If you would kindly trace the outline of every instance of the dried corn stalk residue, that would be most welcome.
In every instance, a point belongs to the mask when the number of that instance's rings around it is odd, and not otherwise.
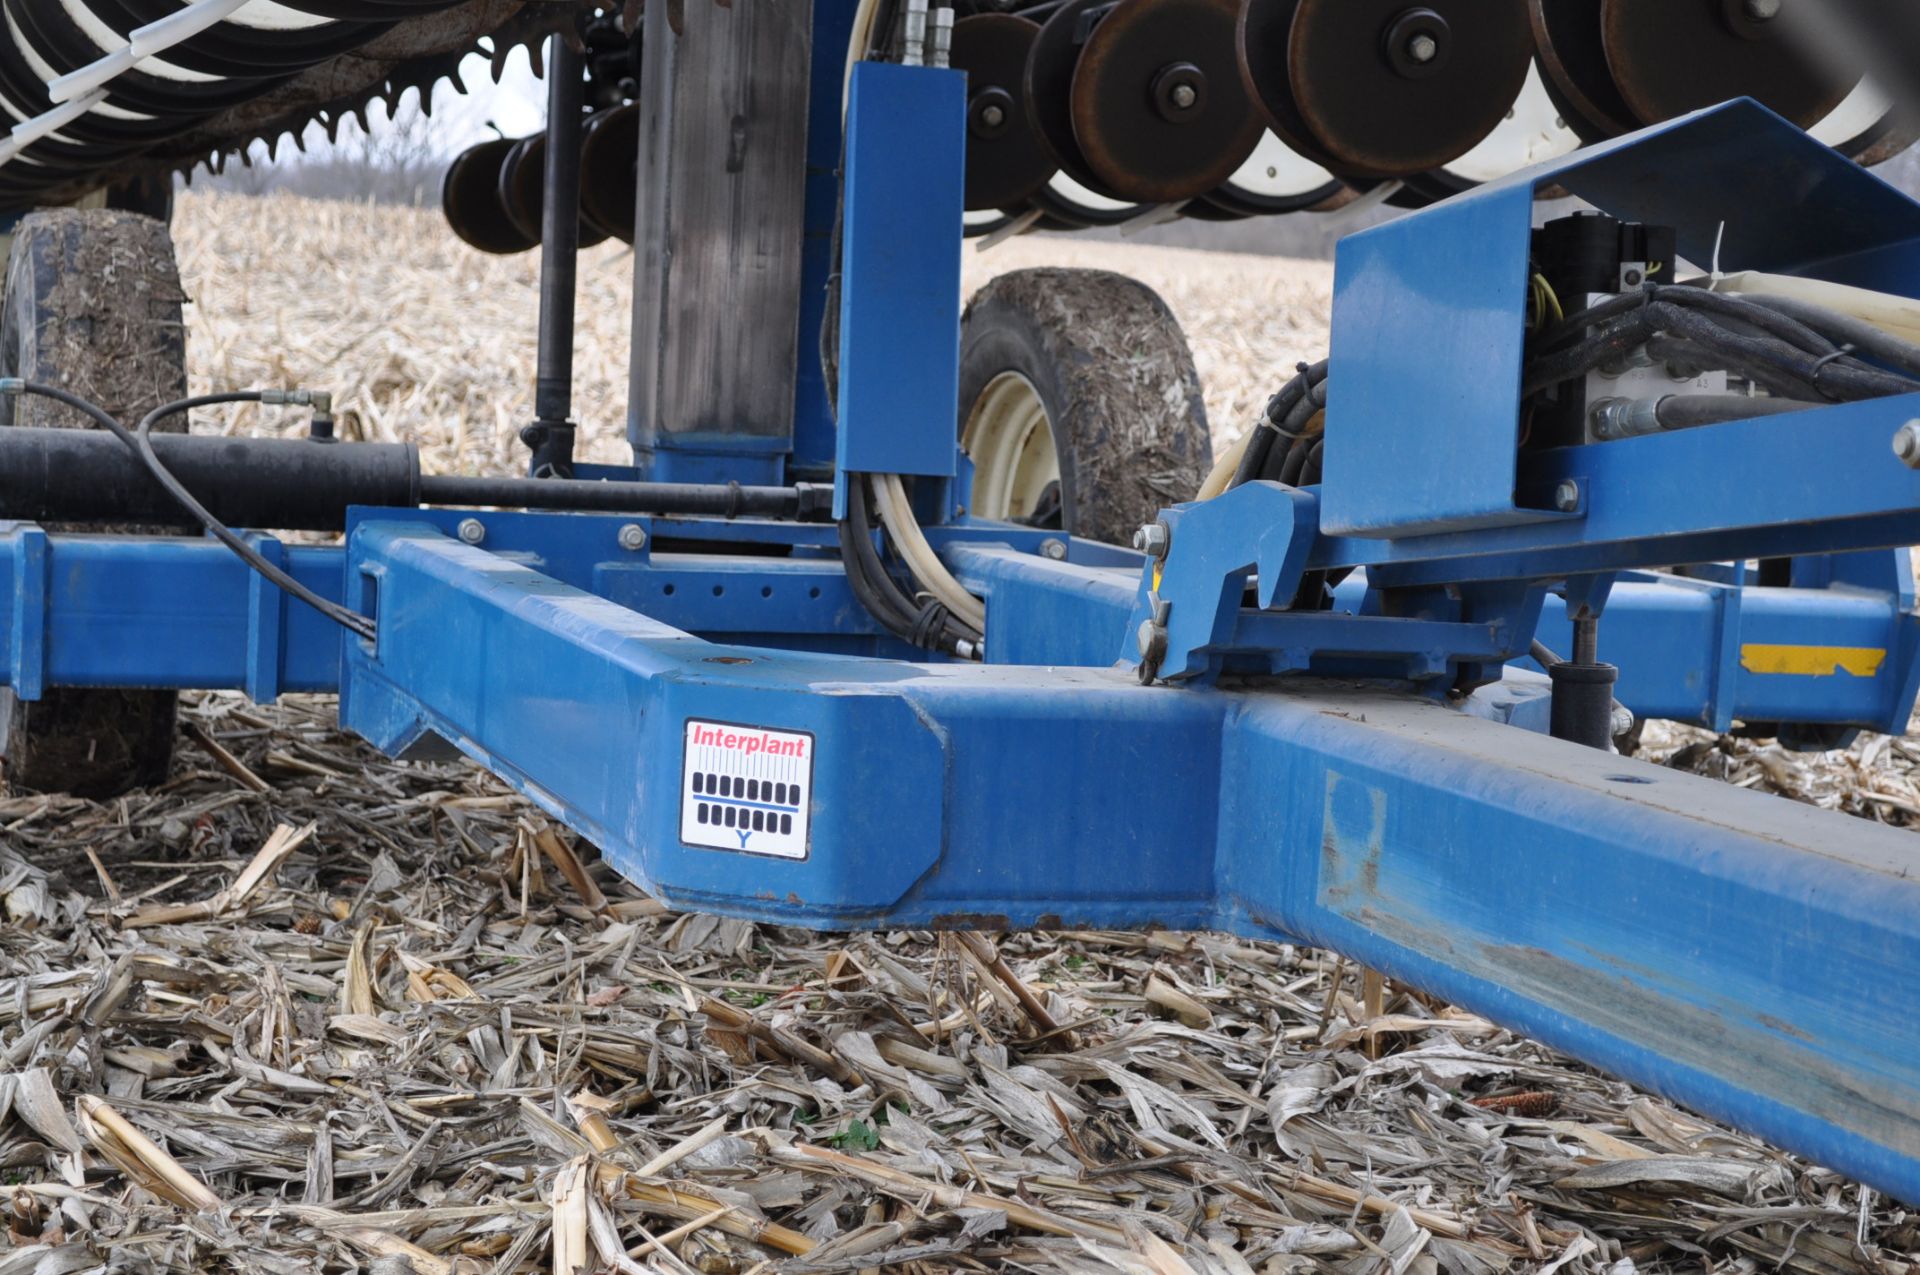
[[[190,698],[173,779],[107,804],[19,795],[0,806],[0,1271],[503,1272],[1332,1272],[1344,1275],[1801,1271],[1821,1275],[1914,1272],[1920,1219],[1884,1199],[1324,953],[1207,934],[823,935],[665,911],[478,769],[386,761],[336,728],[331,701],[294,697],[272,709],[209,694]],[[532,258],[485,260],[456,245],[430,213],[196,195],[179,214],[196,388],[295,382],[334,389],[360,437],[417,441],[436,470],[517,468],[516,428],[527,412],[535,296]],[[1189,329],[1222,437],[1239,427],[1286,367],[1325,346],[1325,266],[1057,241],[1020,242],[968,259],[968,275],[1042,261],[1118,268],[1160,287]],[[1910,746],[1878,738],[1828,758],[1651,729],[1652,755],[1753,786],[1901,823],[1920,809]],[[602,246],[582,272],[579,410],[594,458],[619,460],[630,260]],[[242,414],[200,428],[291,428]]]

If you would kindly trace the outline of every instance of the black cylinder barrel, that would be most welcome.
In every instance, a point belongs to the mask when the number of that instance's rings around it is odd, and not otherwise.
[[[417,506],[419,465],[416,448],[407,444],[347,444],[153,433],[151,439],[158,459],[221,521],[233,526],[293,530],[340,530],[348,504]],[[198,522],[172,499],[127,447],[110,434],[96,430],[18,427],[0,429],[0,518],[89,524],[197,527]]]
[[[1577,663],[1566,661],[1549,667],[1547,671],[1552,683],[1550,710],[1550,732],[1552,736],[1605,751],[1611,747],[1613,691],[1618,676],[1617,667],[1604,663]]]
[[[157,457],[221,522],[237,527],[284,530],[341,530],[349,505],[409,507],[435,505],[732,517],[807,518],[826,514],[832,488],[803,485],[789,487],[422,475],[413,445],[152,434]],[[116,437],[97,430],[16,427],[0,429],[0,519],[112,526],[197,526]]]

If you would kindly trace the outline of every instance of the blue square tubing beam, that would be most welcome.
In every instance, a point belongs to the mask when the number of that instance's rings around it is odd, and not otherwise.
[[[1382,689],[1300,680],[1258,692],[1139,687],[1125,671],[909,664],[713,644],[416,523],[363,521],[349,539],[348,601],[378,613],[378,644],[349,643],[343,706],[346,724],[392,752],[440,735],[603,847],[614,866],[674,906],[818,927],[1207,926],[1328,946],[1911,1202],[1920,1200],[1920,1066],[1913,987],[1920,984],[1920,862],[1910,834],[1516,731]],[[703,815],[721,807],[785,810],[798,822],[728,822],[711,836]]]

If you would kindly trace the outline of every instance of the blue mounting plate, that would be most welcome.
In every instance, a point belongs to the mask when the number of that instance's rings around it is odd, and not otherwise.
[[[1801,275],[1910,295],[1920,291],[1920,205],[1754,102],[1742,99],[1528,169],[1415,214],[1350,236],[1338,245],[1321,528],[1328,536],[1393,537],[1574,518],[1551,508],[1543,492],[1516,500],[1521,370],[1530,236],[1536,189],[1556,184],[1621,219],[1675,227],[1683,255],[1704,271],[1717,257],[1722,268]]]

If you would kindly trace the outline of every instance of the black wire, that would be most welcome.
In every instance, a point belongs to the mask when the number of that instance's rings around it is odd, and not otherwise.
[[[193,396],[162,405],[143,417],[132,440],[115,422],[115,431],[123,442],[129,442],[154,478],[213,535],[262,576],[344,628],[370,641],[376,637],[376,627],[372,619],[319,595],[267,559],[211,514],[165,466],[154,452],[150,435],[153,426],[165,418],[200,407],[232,403],[258,403],[263,397],[257,390]],[[109,419],[104,411],[99,416]]]
[[[133,452],[155,479],[211,533],[251,567],[280,588],[356,634],[371,641],[375,635],[374,621],[319,595],[276,566],[210,514],[154,454],[150,438],[151,425],[168,416],[200,406],[242,402],[259,402],[262,396],[258,391],[202,395],[163,405],[142,419],[136,435],[102,408],[64,389],[31,381],[19,381],[19,392],[57,401],[79,411],[109,431]]]

